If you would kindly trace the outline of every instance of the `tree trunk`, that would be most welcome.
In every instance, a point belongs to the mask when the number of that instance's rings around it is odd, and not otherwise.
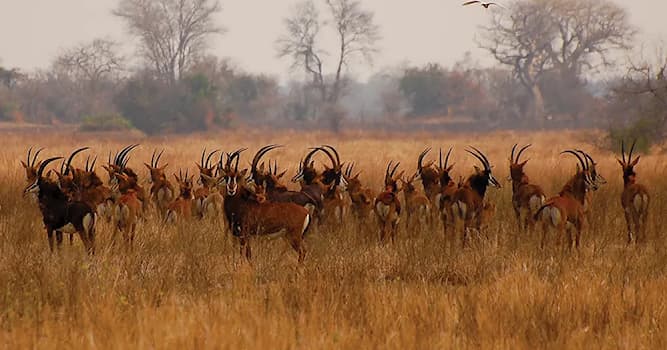
[[[545,104],[543,95],[538,83],[532,85],[530,92],[532,100],[530,110],[531,118],[537,127],[544,128],[545,126]]]

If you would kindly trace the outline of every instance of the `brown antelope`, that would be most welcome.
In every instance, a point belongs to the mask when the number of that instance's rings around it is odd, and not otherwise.
[[[523,146],[515,156],[515,152],[518,145],[514,143],[510,157],[510,180],[512,184],[512,203],[515,214],[518,221],[520,230],[524,230],[534,227],[535,222],[533,218],[538,209],[541,207],[546,199],[544,192],[540,186],[530,183],[530,179],[525,173],[524,168],[528,160],[521,161],[520,158],[523,152],[531,146],[530,144]]]
[[[472,146],[471,148],[475,151],[465,150],[479,160],[483,166],[483,170],[475,166],[475,172],[468,178],[464,184],[457,189],[452,198],[452,212],[456,223],[462,223],[462,245],[465,247],[467,240],[468,231],[473,229],[479,232],[485,221],[493,211],[494,206],[484,202],[486,191],[489,186],[493,186],[496,188],[501,188],[500,184],[492,174],[492,168],[487,158],[482,152]]]
[[[358,172],[354,175],[352,175],[355,163],[347,164],[344,174],[347,184],[347,190],[351,203],[351,211],[353,215],[357,220],[360,225],[368,224],[368,221],[373,210],[373,195],[370,189],[363,186],[359,178],[361,172]]]
[[[295,183],[298,182],[301,186],[301,192],[306,195],[309,200],[309,203],[305,205],[311,214],[311,217],[319,220],[323,208],[324,194],[326,187],[321,181],[321,176],[317,172],[314,166],[314,162],[312,158],[314,154],[321,150],[321,148],[312,148],[309,153],[305,156],[299,164],[299,168],[297,174],[290,180]]]
[[[457,183],[453,179],[450,174],[455,164],[449,164],[449,159],[453,148],[449,148],[444,162],[443,164],[442,149],[439,150],[439,162],[437,168],[439,176],[440,192],[436,197],[436,202],[438,203],[441,220],[443,224],[443,229],[444,237],[448,240],[449,238],[448,229],[454,227],[454,218],[452,210],[453,198],[459,187]]]
[[[592,158],[589,154],[577,148],[576,152],[580,154],[583,158],[585,160],[585,164],[589,172],[591,180],[595,183],[595,190],[601,186],[607,183],[606,179],[598,172],[596,168],[597,164]],[[588,215],[591,203],[592,197],[592,191],[588,191],[585,196],[584,207],[584,212]]]
[[[188,170],[185,171],[185,177],[179,169],[179,176],[174,175],[179,187],[179,195],[173,202],[169,204],[166,217],[167,221],[171,222],[175,222],[177,218],[185,219],[189,219],[192,217],[193,201],[193,185],[194,175],[188,177]]]
[[[132,179],[126,174],[121,172],[115,174],[116,181],[112,182],[111,189],[115,205],[113,218],[115,222],[115,229],[122,232],[125,242],[131,245],[135,239],[136,227],[140,218],[140,214],[143,209],[142,204],[138,197],[138,194],[132,185]]]
[[[418,172],[406,179],[400,178],[400,179],[403,184],[402,191],[404,195],[406,218],[406,227],[409,231],[410,228],[416,228],[420,229],[430,224],[431,220],[431,202],[425,194],[418,191],[414,184],[419,174]]]
[[[95,171],[96,157],[91,163],[88,156],[84,169],[76,169],[74,173],[73,180],[78,190],[75,194],[74,200],[82,201],[88,204],[95,209],[98,216],[104,218],[109,224],[112,218],[114,202],[112,196],[111,189],[105,186],[100,178]]]
[[[624,189],[621,195],[621,204],[624,211],[627,227],[628,243],[633,243],[633,233],[634,231],[635,243],[645,241],[645,236],[650,197],[647,188],[643,185],[636,182],[636,173],[633,168],[639,163],[640,156],[637,156],[633,161],[632,157],[636,142],[636,139],[632,144],[626,160],[624,141],[621,145],[622,155],[622,159],[617,159],[622,168],[623,173]]]
[[[224,204],[224,181],[223,162],[223,155],[222,153],[214,174],[210,177],[204,174],[199,174],[203,179],[201,181],[209,186],[208,194],[204,200],[199,204],[195,204],[195,207],[198,212],[199,218],[202,219],[206,217],[217,219],[224,218],[223,212]]]
[[[198,183],[202,186],[194,191],[194,208],[195,214],[198,218],[203,219],[207,213],[208,210],[213,210],[213,205],[205,209],[205,204],[210,194],[217,192],[218,181],[214,175],[214,172],[216,168],[216,164],[210,165],[211,158],[221,150],[215,150],[211,152],[206,157],[206,149],[204,149],[201,156],[201,160],[199,164],[196,164],[199,170],[200,177],[199,175]],[[222,199],[218,193],[215,199],[212,199],[211,204],[215,203],[216,199]],[[210,214],[215,215],[215,212]]]
[[[418,156],[417,171],[417,177],[421,180],[425,194],[429,200],[432,206],[437,205],[437,198],[440,193],[441,188],[439,183],[440,177],[438,169],[434,169],[433,166],[434,162],[432,161],[425,165],[423,163],[424,158],[432,148],[427,148]]]
[[[109,160],[107,165],[103,165],[103,168],[109,173],[109,183],[110,187],[115,186],[114,182],[118,181],[115,175],[118,174],[126,174],[128,181],[126,185],[127,189],[133,190],[137,198],[142,203],[142,211],[146,210],[148,206],[148,199],[145,191],[142,186],[139,185],[138,175],[130,168],[126,166],[129,161],[129,152],[130,152],[139,145],[134,143],[134,145],[130,145],[121,150],[114,158],[112,163],[111,157],[109,154]]]
[[[567,233],[568,243],[568,250],[572,247],[573,240],[571,231],[575,230],[575,243],[577,248],[579,248],[582,231],[586,228],[587,222],[584,206],[587,194],[591,190],[597,190],[598,186],[592,177],[589,165],[584,161],[579,153],[572,150],[567,150],[560,153],[563,154],[567,153],[576,156],[579,162],[576,173],[563,187],[558,195],[547,200],[538,210],[533,218],[541,221],[543,234],[542,233],[541,247],[545,245],[549,228],[554,228],[563,236]]]
[[[396,172],[401,162],[397,162],[392,168],[393,162],[390,161],[385,172],[384,185],[385,183],[384,191],[375,198],[374,205],[374,211],[378,219],[380,226],[380,242],[384,243],[388,235],[392,242],[394,242],[400,220],[401,210],[401,204],[398,195],[400,190],[398,186],[398,181],[403,175],[403,171],[396,177]]]
[[[150,180],[151,185],[150,192],[150,197],[153,201],[162,217],[165,217],[168,205],[174,200],[175,194],[174,188],[165,175],[165,169],[167,168],[168,164],[161,165],[160,167],[159,162],[164,150],[160,151],[156,156],[157,150],[154,150],[152,155],[150,164],[144,163],[150,174]]]
[[[62,242],[62,233],[77,233],[81,239],[85,248],[89,254],[94,254],[95,250],[95,215],[94,211],[88,204],[78,201],[70,201],[64,192],[59,188],[57,184],[45,180],[43,176],[43,172],[46,166],[50,163],[57,160],[62,159],[62,157],[54,157],[41,162],[35,174],[35,181],[24,190],[24,194],[33,194],[37,195],[39,205],[43,218],[43,222],[46,228],[48,241],[51,252],[54,248],[54,233],[55,231],[58,247]]]
[[[294,203],[284,202],[273,202],[266,200],[262,184],[251,186],[246,181],[247,169],[238,171],[238,165],[241,149],[228,156],[225,172],[226,191],[225,196],[225,213],[233,235],[239,239],[241,252],[249,261],[252,257],[250,243],[251,236],[281,236],[285,238],[293,249],[298,253],[298,260],[301,264],[305,260],[306,250],[303,243],[304,237],[310,224],[310,215],[307,209]]]

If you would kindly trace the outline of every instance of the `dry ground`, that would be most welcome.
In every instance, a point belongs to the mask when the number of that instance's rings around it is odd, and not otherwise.
[[[275,134],[237,132],[232,134],[140,139],[94,135],[33,135],[3,134],[0,143],[0,311],[0,347],[15,348],[314,348],[632,348],[667,348],[667,248],[664,229],[667,162],[664,155],[643,156],[637,169],[641,180],[653,191],[648,244],[644,246],[627,246],[619,198],[622,187],[620,168],[610,152],[596,148],[600,133],[500,133],[473,135],[344,135],[283,133]],[[166,148],[164,159],[174,171],[179,166],[194,168],[202,147],[250,147],[244,163],[257,148],[271,141],[289,146],[272,154],[292,175],[306,147],[328,142],[337,145],[345,161],[355,161],[363,172],[361,178],[379,190],[387,160],[400,160],[404,168],[414,171],[417,154],[426,146],[454,146],[455,176],[470,174],[474,161],[462,149],[472,143],[486,152],[505,188],[488,192],[498,210],[489,230],[468,248],[445,249],[441,227],[421,232],[401,230],[396,245],[379,246],[374,232],[358,232],[352,223],[315,232],[307,238],[308,256],[303,266],[297,265],[295,255],[283,241],[255,240],[252,266],[240,259],[235,241],[215,222],[191,222],[168,228],[151,219],[141,226],[133,250],[109,246],[110,228],[100,226],[97,256],[86,257],[78,240],[57,254],[49,253],[38,210],[20,197],[25,181],[20,162],[30,144],[48,147],[43,156],[66,154],[77,146],[88,145],[105,161],[107,153],[135,141],[142,143],[129,162],[145,176],[143,165],[154,147]],[[575,159],[558,154],[565,147],[583,147],[595,157],[608,183],[594,195],[591,225],[579,252],[565,253],[553,239],[550,247],[540,251],[536,234],[518,234],[510,203],[511,187],[506,180],[509,151],[514,142],[535,144],[526,154],[531,159],[526,168],[530,177],[554,194],[574,170]]]

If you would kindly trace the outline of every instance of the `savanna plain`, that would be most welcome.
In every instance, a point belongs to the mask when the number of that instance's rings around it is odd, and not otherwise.
[[[629,348],[667,348],[667,252],[666,233],[667,157],[657,149],[643,156],[636,169],[639,181],[648,187],[652,196],[647,241],[639,245],[626,245],[626,229],[620,199],[623,183],[616,153],[602,147],[604,134],[594,131],[525,133],[447,134],[316,133],[239,131],[191,136],[151,137],[63,133],[6,133],[0,139],[0,348],[265,348],[269,349],[358,348],[406,349],[411,348]],[[166,226],[151,212],[139,226],[133,248],[110,244],[112,228],[100,221],[96,255],[87,257],[78,238],[55,253],[50,252],[38,207],[21,196],[27,180],[20,164],[30,146],[46,147],[41,156],[68,155],[75,147],[86,146],[105,163],[108,154],[134,142],[141,144],[131,155],[130,164],[145,180],[152,150],[165,148],[162,162],[169,163],[169,176],[180,168],[193,171],[203,148],[230,150],[248,146],[240,165],[245,167],[256,149],[271,142],[286,145],[270,154],[291,177],[308,147],[326,144],[336,145],[343,162],[355,162],[363,184],[379,192],[388,160],[400,161],[407,173],[416,171],[417,156],[426,146],[434,149],[427,159],[434,160],[438,149],[453,147],[454,178],[470,175],[477,161],[463,150],[472,144],[486,153],[503,188],[489,190],[487,199],[496,205],[496,214],[483,234],[473,236],[469,247],[446,246],[439,220],[431,229],[400,228],[396,243],[380,245],[377,230],[362,229],[349,218],[340,225],[320,227],[306,235],[308,254],[302,266],[284,240],[253,239],[253,261],[249,264],[239,253],[238,244],[218,219],[194,220]],[[511,205],[511,184],[507,181],[510,149],[514,143],[534,145],[523,156],[530,159],[525,169],[532,181],[541,185],[549,195],[556,193],[575,171],[576,158],[559,154],[566,148],[583,148],[595,158],[599,172],[609,181],[593,194],[589,224],[579,250],[566,251],[563,237],[552,237],[542,250],[538,232],[520,232]],[[318,155],[318,167],[328,160]],[[74,162],[82,167],[83,156]]]

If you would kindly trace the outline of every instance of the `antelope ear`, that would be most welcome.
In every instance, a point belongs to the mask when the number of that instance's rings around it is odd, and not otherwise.
[[[284,170],[283,172],[277,175],[277,179],[281,179],[287,172],[287,170]]]
[[[637,165],[640,159],[640,156],[637,156],[635,160],[631,163],[631,166],[633,166]]]
[[[204,169],[206,168],[204,168],[199,164],[195,163],[195,164],[201,173]]]
[[[620,167],[625,167],[625,165],[623,161],[617,158],[616,157],[617,162],[622,166]]]
[[[149,169],[147,170],[152,170],[153,169],[149,164],[145,163],[143,163],[146,167],[147,168]]]
[[[523,161],[524,162],[519,163],[520,167],[522,167],[522,168],[526,165],[529,160],[530,159],[527,159]]]
[[[265,170],[265,164],[263,161],[259,166],[259,170],[260,172],[264,172]]]
[[[456,163],[454,163],[450,165],[446,170],[448,172],[452,170]]]
[[[164,164],[164,165],[158,168],[159,170],[163,171],[167,168],[169,164],[167,163]]]
[[[26,162],[20,161],[23,167],[27,169],[28,167],[29,166],[25,163]]]
[[[109,172],[113,172],[112,171],[110,167],[106,165],[102,165],[103,168]]]
[[[203,174],[200,174],[201,177],[207,181],[212,181],[213,179],[212,177],[202,173]]]
[[[173,178],[174,177],[176,181],[180,183],[180,180],[176,174],[173,174]]]
[[[474,168],[476,172],[481,172],[480,168],[478,166],[474,165]]]
[[[248,171],[248,169],[243,169],[240,173],[241,175],[245,177]]]

